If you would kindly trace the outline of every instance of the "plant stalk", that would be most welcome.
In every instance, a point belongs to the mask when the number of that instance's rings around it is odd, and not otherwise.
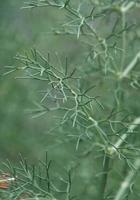
[[[120,187],[114,199],[115,200],[122,200],[124,197],[126,193],[126,192],[130,186],[132,182],[134,176],[135,176],[137,171],[139,170],[140,166],[140,159],[137,159],[134,164],[135,170],[133,170],[129,171],[128,175],[126,176],[123,182],[122,182]]]
[[[104,200],[106,190],[108,177],[109,171],[110,162],[110,158],[109,155],[105,154],[104,162],[103,169],[103,174],[101,178],[101,183],[99,193],[99,200]]]

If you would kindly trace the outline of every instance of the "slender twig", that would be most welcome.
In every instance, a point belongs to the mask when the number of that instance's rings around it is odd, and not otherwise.
[[[124,180],[121,184],[121,185],[114,199],[115,200],[120,200],[124,199],[125,195],[126,197],[126,192],[127,190],[131,185],[133,179],[136,174],[136,173],[140,167],[140,159],[137,159],[134,164],[135,170],[133,170],[129,171],[128,175],[126,176]]]
[[[104,200],[106,189],[107,183],[109,172],[110,161],[110,157],[105,153],[104,161],[103,166],[102,176],[100,184],[99,196],[99,200]]]
[[[140,51],[139,51],[132,60],[126,67],[122,73],[121,72],[120,77],[121,79],[127,77],[128,75],[135,66],[140,58]]]

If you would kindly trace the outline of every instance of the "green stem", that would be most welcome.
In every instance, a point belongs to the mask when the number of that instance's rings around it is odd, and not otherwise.
[[[124,199],[124,197],[127,191],[131,184],[133,179],[140,167],[140,159],[137,159],[134,163],[135,170],[133,170],[129,171],[128,175],[126,176],[123,182],[122,182],[120,187],[114,199],[115,200],[120,200]]]
[[[120,119],[119,113],[117,112],[121,111],[121,110],[124,106],[124,101],[125,99],[122,82],[124,80],[117,79],[116,81],[115,88],[115,92],[114,96],[115,96],[113,105],[115,109],[116,113],[115,118],[114,116],[114,121],[119,121]],[[117,131],[118,129],[118,123],[115,123],[114,126],[114,130]],[[114,137],[112,137],[112,142],[115,142],[116,140],[116,136]]]
[[[103,169],[103,174],[101,178],[101,183],[99,193],[99,200],[104,200],[105,193],[107,184],[109,170],[110,162],[110,157],[107,155],[105,155],[105,159]]]
[[[124,12],[122,12],[122,31],[123,29],[122,37],[122,49],[123,53],[122,51],[121,65],[121,73],[124,67],[125,62],[126,50],[126,31],[124,29],[125,29],[126,21],[126,13]]]

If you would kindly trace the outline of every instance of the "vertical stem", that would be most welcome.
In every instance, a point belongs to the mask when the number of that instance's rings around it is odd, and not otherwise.
[[[116,80],[115,89],[114,88],[115,92],[114,105],[113,105],[115,109],[117,114],[115,115],[114,120],[115,121],[119,121],[120,117],[118,114],[119,111],[123,108],[124,104],[125,97],[124,94],[122,82],[123,80],[118,79]],[[118,128],[118,124],[116,122],[114,125],[114,129],[116,132]],[[112,142],[115,142],[116,140],[116,136],[114,137],[112,137]]]
[[[121,61],[121,74],[123,71],[125,63],[126,51],[126,33],[125,29],[126,21],[126,11],[122,11],[122,31],[123,29],[122,38],[122,49],[123,51]],[[123,168],[123,175],[125,176],[127,173],[127,168],[128,170],[127,165],[127,164],[125,161]],[[120,98],[122,98],[119,100],[123,100],[121,102],[123,105],[124,99],[124,94],[122,90],[121,94],[122,93]],[[124,80],[120,80],[121,82]]]
[[[105,192],[107,184],[108,175],[110,163],[110,157],[107,155],[105,155],[105,161],[103,170],[103,174],[101,182],[100,194],[100,198],[99,198],[100,200],[104,200]],[[121,69],[120,69],[122,73],[123,68],[124,68],[126,52],[126,30],[125,32],[126,17],[125,12],[122,11],[122,31],[123,29],[122,38],[122,49],[123,51],[121,59]],[[116,90],[118,91],[116,103],[114,104],[116,104],[116,108],[117,112],[119,111],[122,106],[122,105],[124,101],[124,93],[121,88],[122,84],[122,81],[119,79],[118,78],[116,85]],[[115,120],[118,121],[119,119],[118,120],[118,115],[117,115]],[[117,129],[117,125],[116,123],[115,130]]]
[[[109,171],[110,158],[106,153],[105,155],[105,159],[103,169],[103,174],[101,178],[101,183],[99,193],[99,200],[104,200],[105,193],[107,184],[108,175]]]
[[[117,90],[116,97],[116,110],[117,112],[120,111],[121,108],[124,100],[124,93],[122,89],[123,88],[122,85],[122,80],[118,79],[116,83],[116,92]]]
[[[122,73],[125,63],[126,51],[126,33],[125,29],[126,21],[126,11],[122,9],[121,13],[122,23],[122,32],[123,30],[122,35],[122,54],[120,62],[120,66],[121,66],[120,72]],[[117,102],[116,107],[116,111],[118,112],[123,105],[124,99],[124,92],[122,90],[122,85],[123,79],[122,81],[119,77],[117,80],[116,87],[116,91],[118,91],[118,97],[116,94],[117,99],[116,104]],[[117,115],[115,120],[118,121],[118,117]],[[117,124],[115,127],[115,131],[117,128]]]
[[[123,30],[122,37],[122,51],[123,49],[121,60],[121,73],[124,67],[125,62],[126,50],[126,33],[125,29],[126,21],[126,15],[125,11],[122,11],[121,16],[122,14],[122,32]]]

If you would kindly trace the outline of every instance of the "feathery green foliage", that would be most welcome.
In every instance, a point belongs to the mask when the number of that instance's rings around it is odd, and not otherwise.
[[[37,166],[28,166],[26,160],[22,160],[20,168],[14,166],[13,176],[17,176],[17,184],[10,191],[11,198],[18,199],[19,194],[26,191],[32,196],[26,199],[62,199],[66,200],[77,199],[89,199],[105,200],[109,199],[118,200],[129,199],[134,200],[139,199],[139,187],[140,177],[135,175],[139,172],[140,164],[140,159],[139,126],[140,122],[139,103],[140,97],[139,93],[140,85],[139,62],[140,57],[139,40],[139,13],[140,5],[139,1],[124,1],[120,0],[112,1],[111,0],[105,1],[80,1],[68,0],[64,1],[54,0],[38,0],[34,1],[26,2],[22,9],[51,9],[62,14],[62,23],[58,23],[60,27],[53,27],[49,34],[66,39],[66,43],[69,37],[72,42],[76,39],[81,51],[76,53],[77,59],[73,60],[67,52],[63,54],[63,58],[60,58],[59,53],[60,49],[57,50],[58,54],[46,53],[42,53],[37,48],[33,48],[23,54],[18,53],[15,58],[17,61],[17,66],[10,66],[5,75],[19,70],[19,75],[15,78],[32,80],[41,90],[35,109],[30,110],[32,117],[39,121],[42,117],[46,118],[49,116],[50,128],[47,132],[46,136],[46,140],[51,137],[52,145],[50,154],[58,156],[59,168],[56,163],[52,173],[50,164],[47,160],[45,164],[40,161]],[[57,151],[57,144],[61,150],[60,156]],[[67,173],[60,169],[63,165]]]

